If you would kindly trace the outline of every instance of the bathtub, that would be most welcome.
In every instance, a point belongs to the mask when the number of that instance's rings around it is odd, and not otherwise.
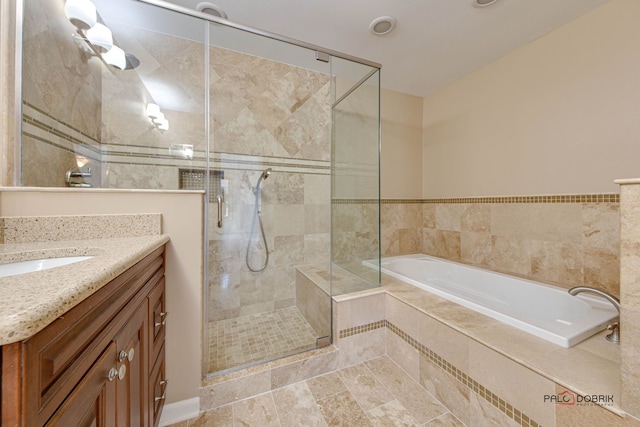
[[[382,272],[410,284],[551,342],[564,347],[570,347],[601,331],[618,316],[617,310],[606,300],[588,295],[571,296],[565,289],[511,276],[464,265],[425,255],[412,255],[382,258],[381,263]],[[375,260],[363,261],[367,267],[377,268]]]

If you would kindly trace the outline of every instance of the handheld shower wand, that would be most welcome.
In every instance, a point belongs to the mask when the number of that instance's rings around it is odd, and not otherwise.
[[[252,190],[255,197],[255,212],[252,223],[250,235],[247,247],[245,259],[248,269],[253,272],[260,272],[266,269],[269,261],[269,251],[262,220],[261,201],[261,183],[268,178],[272,172],[272,168],[267,168],[261,175],[258,180],[255,187]],[[265,256],[265,261],[260,267],[256,268],[251,267],[250,258],[251,237],[254,233],[257,221],[259,224],[261,237],[264,244]]]

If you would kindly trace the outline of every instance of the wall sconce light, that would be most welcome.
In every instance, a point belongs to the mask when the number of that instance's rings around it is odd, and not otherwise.
[[[94,26],[85,31],[86,37],[88,41],[100,51],[106,52],[113,48],[113,39],[111,30],[104,25],[97,22]]]
[[[102,58],[106,63],[115,67],[123,71],[127,66],[126,56],[124,51],[120,47],[114,46],[106,52],[102,54]]]
[[[97,11],[95,5],[89,0],[66,0],[65,7],[65,14],[70,21],[77,29],[79,36],[73,36],[77,39],[84,41],[88,47],[89,53],[100,58],[106,64],[122,70],[134,68],[140,64],[139,60],[130,54],[128,55],[120,48],[113,44],[113,38],[111,30],[103,24],[97,22]]]
[[[82,30],[88,29],[95,25],[97,21],[97,13],[95,5],[89,0],[67,0],[65,4],[65,13],[70,22],[79,29]]]
[[[165,118],[158,105],[150,102],[147,106],[147,114],[154,126],[160,130],[165,131],[169,129],[169,121]]]

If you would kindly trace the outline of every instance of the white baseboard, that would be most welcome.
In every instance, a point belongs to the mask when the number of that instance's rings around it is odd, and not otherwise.
[[[197,397],[195,398],[188,399],[165,405],[163,409],[159,423],[159,427],[162,427],[199,417],[200,407],[200,399]]]

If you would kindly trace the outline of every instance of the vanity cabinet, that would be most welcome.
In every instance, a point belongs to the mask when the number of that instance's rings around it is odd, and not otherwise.
[[[2,426],[157,426],[164,401],[164,389],[167,383],[164,374],[164,326],[166,321],[164,279],[164,246],[147,256],[41,331],[29,339],[2,347]]]

